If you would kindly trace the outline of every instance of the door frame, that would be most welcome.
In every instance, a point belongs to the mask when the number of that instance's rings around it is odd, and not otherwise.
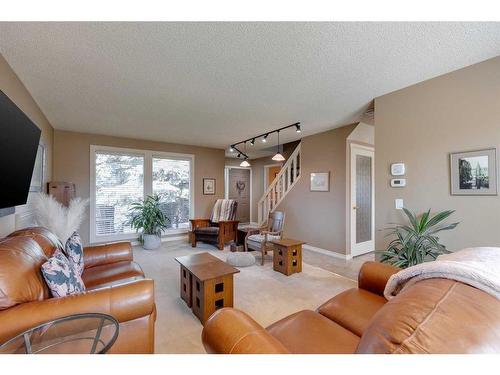
[[[263,177],[264,183],[264,192],[267,190],[269,182],[268,179],[268,169],[274,167],[278,167],[278,166],[282,168],[283,167],[283,163],[276,163],[272,164],[268,164],[263,166],[264,170],[264,179]]]
[[[366,143],[356,142],[349,142],[347,149],[348,173],[349,177],[347,179],[346,217],[347,225],[346,247],[349,254],[353,257],[372,252],[375,250],[375,147]],[[372,227],[372,240],[364,242],[365,246],[361,246],[360,248],[356,248],[355,236],[356,232],[354,228],[355,222],[355,218],[353,206],[354,201],[353,190],[355,186],[355,179],[356,177],[354,173],[355,164],[354,155],[357,150],[363,151],[371,153],[372,161],[372,213],[371,217]]]
[[[224,198],[228,200],[229,186],[228,187],[229,179],[229,171],[232,169],[245,169],[250,171],[250,204],[249,202],[250,208],[250,223],[253,223],[253,184],[252,177],[253,171],[251,167],[246,167],[236,166],[226,165],[224,169]]]

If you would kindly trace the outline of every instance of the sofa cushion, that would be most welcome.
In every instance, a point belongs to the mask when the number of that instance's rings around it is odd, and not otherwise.
[[[0,311],[21,303],[38,301],[49,298],[50,294],[47,286],[40,271],[40,267],[47,259],[41,247],[32,239],[28,237],[8,237],[0,241]]]
[[[141,268],[137,263],[129,261],[123,261],[121,262],[112,263],[85,269],[82,275],[82,278],[87,288],[92,288],[92,289],[103,286],[109,286],[136,279],[144,279],[144,274]]]
[[[12,232],[8,237],[29,237],[36,241],[43,251],[47,257],[51,257],[58,248],[62,248],[63,245],[56,235],[47,229],[43,227],[29,227]]]
[[[443,354],[500,353],[500,300],[474,287],[452,280],[436,278],[420,281],[404,289],[395,297],[385,304],[374,317],[364,333],[357,350],[358,353],[362,353]]]
[[[213,235],[217,235],[219,232],[219,227],[212,227],[208,226],[210,227],[204,227],[196,228],[195,231],[196,234],[202,234]]]
[[[258,244],[262,243],[265,239],[265,235],[261,234],[255,234],[251,235],[246,239],[250,242],[258,243]],[[275,240],[279,240],[281,237],[278,235],[268,235],[267,237],[269,242],[270,241]]]
[[[85,286],[78,271],[75,267],[74,263],[71,261],[58,249],[54,253],[41,267],[43,276],[51,292],[52,296],[56,298],[65,297],[69,295],[78,294],[85,291]]]
[[[220,221],[226,221],[235,219],[237,204],[236,200],[230,199],[218,199],[214,205],[210,219],[211,222],[216,223]]]
[[[80,236],[77,232],[74,232],[66,242],[65,247],[65,253],[67,257],[73,264],[75,268],[78,272],[81,277],[84,269],[84,264],[83,247],[82,242]]]
[[[317,311],[324,316],[340,325],[361,337],[363,333],[368,326],[372,318],[379,309],[383,307],[387,300],[379,295],[360,289],[354,288],[343,292],[335,296],[319,307]]]
[[[267,327],[268,332],[284,345],[283,346],[293,354],[351,354],[355,352],[360,338],[351,332],[320,314],[309,310],[304,310],[287,317]]]

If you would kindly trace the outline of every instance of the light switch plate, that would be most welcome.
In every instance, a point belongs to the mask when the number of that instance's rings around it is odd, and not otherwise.
[[[396,179],[391,179],[390,183],[391,187],[399,188],[407,186],[406,185],[406,179],[404,178],[394,178]]]
[[[405,169],[405,164],[403,163],[395,163],[391,164],[391,174],[394,176],[400,176],[405,175],[406,170]]]
[[[395,199],[395,208],[399,210],[402,210],[404,206],[404,202],[403,199]]]

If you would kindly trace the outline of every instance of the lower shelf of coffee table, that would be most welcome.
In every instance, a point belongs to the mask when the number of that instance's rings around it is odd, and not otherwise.
[[[192,303],[191,307],[193,314],[197,316],[203,324],[215,311],[224,307],[233,307],[233,276],[232,274],[213,279],[202,281],[193,276],[192,281]]]

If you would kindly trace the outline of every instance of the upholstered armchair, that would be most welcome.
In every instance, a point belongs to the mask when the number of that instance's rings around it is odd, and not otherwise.
[[[236,241],[238,225],[239,221],[235,220],[236,215],[237,203],[235,200],[229,199],[218,199],[213,208],[211,216],[209,219],[191,219],[191,231],[189,234],[192,247],[196,247],[197,241],[216,243],[219,250],[223,250],[225,244],[232,241]]]
[[[258,228],[254,234],[249,233],[245,240],[245,250],[248,251],[249,249],[256,250],[261,252],[261,265],[264,265],[264,258],[271,246],[270,241],[283,238],[283,232],[285,216],[285,212],[276,211],[271,213],[270,212],[266,225],[259,229]]]

